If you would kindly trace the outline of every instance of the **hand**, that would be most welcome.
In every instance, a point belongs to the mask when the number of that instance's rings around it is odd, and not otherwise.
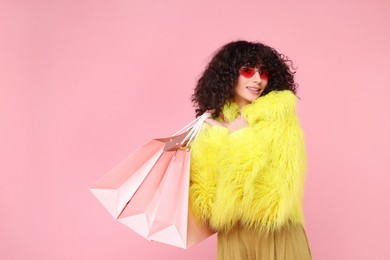
[[[213,126],[218,126],[227,127],[226,124],[228,122],[220,122],[212,118],[209,118],[205,120],[207,123]],[[212,114],[214,114],[216,110],[214,109],[210,110],[208,110],[205,112]]]
[[[228,123],[229,122],[222,121],[224,122],[220,122],[212,118],[209,118],[205,120],[207,123],[213,126],[218,126],[227,127]]]
[[[236,131],[249,126],[249,125],[246,119],[241,115],[238,117],[233,121],[227,124],[228,131],[232,133]]]
[[[249,125],[246,119],[241,115],[240,116],[230,123],[225,121],[221,122],[211,118],[206,119],[205,121],[209,124],[213,126],[219,126],[228,128],[229,132],[232,133],[238,130],[249,126]],[[213,113],[216,111],[214,110],[209,110],[205,112]]]

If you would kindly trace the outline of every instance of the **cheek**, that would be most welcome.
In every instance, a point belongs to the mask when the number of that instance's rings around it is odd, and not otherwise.
[[[262,80],[262,84],[264,88],[266,88],[268,84],[268,80],[264,80],[263,82]]]
[[[245,88],[247,81],[247,79],[240,75],[238,78],[237,83],[235,89],[244,88]]]

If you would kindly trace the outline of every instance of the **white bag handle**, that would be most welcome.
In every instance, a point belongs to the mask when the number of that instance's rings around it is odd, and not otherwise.
[[[192,121],[185,126],[181,129],[172,135],[175,136],[181,134],[187,131],[192,128],[194,124],[198,121],[200,117],[198,117]]]
[[[196,139],[202,127],[205,120],[211,117],[211,113],[206,112],[188,124],[180,130],[173,135],[167,138],[158,139],[166,143],[165,147],[164,145],[164,150],[171,151],[184,148],[189,149],[188,145],[194,140]]]
[[[182,145],[187,141],[188,141],[187,144],[191,143],[194,139],[195,140],[198,135],[205,120],[211,117],[211,113],[206,112],[203,114],[195,120],[196,122],[191,128],[191,129],[183,140],[182,139],[181,145]]]

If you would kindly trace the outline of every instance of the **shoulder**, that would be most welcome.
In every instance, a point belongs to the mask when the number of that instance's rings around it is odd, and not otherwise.
[[[243,110],[244,115],[250,124],[256,123],[256,121],[263,120],[273,120],[284,119],[287,117],[296,115],[297,97],[292,91],[288,90],[284,90],[282,91],[273,91],[264,96],[259,98],[251,104],[244,107]]]

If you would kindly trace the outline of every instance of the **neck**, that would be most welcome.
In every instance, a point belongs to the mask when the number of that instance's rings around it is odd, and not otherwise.
[[[251,103],[246,100],[237,96],[236,96],[233,101],[240,107],[240,109],[246,105],[250,104]]]

